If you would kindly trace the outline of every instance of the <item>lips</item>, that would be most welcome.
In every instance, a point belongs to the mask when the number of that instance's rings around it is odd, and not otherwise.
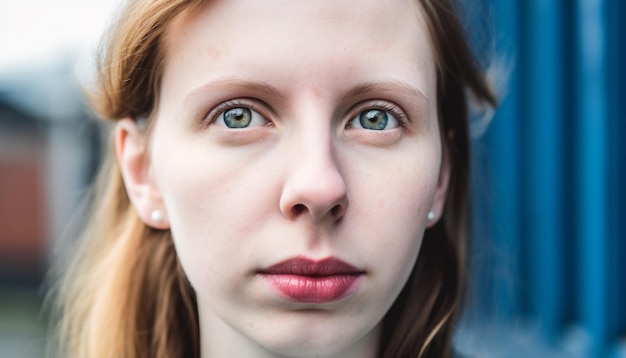
[[[340,300],[355,291],[365,272],[340,260],[332,258],[316,261],[305,258],[294,258],[279,263],[259,271],[258,274],[269,283],[272,288],[283,298],[294,302],[309,303],[324,303]]]

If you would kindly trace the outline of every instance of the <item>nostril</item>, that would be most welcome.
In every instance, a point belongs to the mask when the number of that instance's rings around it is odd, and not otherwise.
[[[295,216],[299,215],[306,210],[306,209],[305,205],[301,204],[295,204],[297,205],[293,206],[292,211]]]
[[[340,212],[342,209],[340,205],[338,204],[331,209],[331,212],[332,216],[337,216]]]

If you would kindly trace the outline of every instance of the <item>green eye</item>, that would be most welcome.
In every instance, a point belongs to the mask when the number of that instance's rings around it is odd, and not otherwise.
[[[245,128],[249,126],[252,120],[252,112],[250,109],[241,107],[227,109],[222,115],[224,123],[228,128]]]
[[[388,115],[386,111],[381,110],[377,109],[371,109],[363,112],[359,115],[359,120],[361,127],[365,129],[376,130],[382,130],[386,128],[389,121]]]

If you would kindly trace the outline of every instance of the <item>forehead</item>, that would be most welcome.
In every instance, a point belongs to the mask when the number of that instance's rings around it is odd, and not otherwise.
[[[434,81],[434,60],[422,12],[416,0],[225,0],[208,1],[200,8],[180,16],[169,27],[165,44],[166,65],[163,83],[179,84],[183,78],[192,87],[212,79],[236,77],[253,77],[257,80],[279,84],[283,82],[315,84],[322,89],[330,85],[320,76],[321,72],[336,83],[336,79],[377,81],[381,77],[425,86]]]

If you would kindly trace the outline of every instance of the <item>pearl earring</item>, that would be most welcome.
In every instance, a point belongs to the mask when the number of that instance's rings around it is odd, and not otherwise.
[[[432,210],[428,212],[427,217],[428,221],[433,221],[435,218],[436,217],[434,211],[432,211]]]
[[[153,210],[151,213],[151,219],[153,222],[158,223],[162,222],[163,218],[163,217],[162,213],[158,210]]]

